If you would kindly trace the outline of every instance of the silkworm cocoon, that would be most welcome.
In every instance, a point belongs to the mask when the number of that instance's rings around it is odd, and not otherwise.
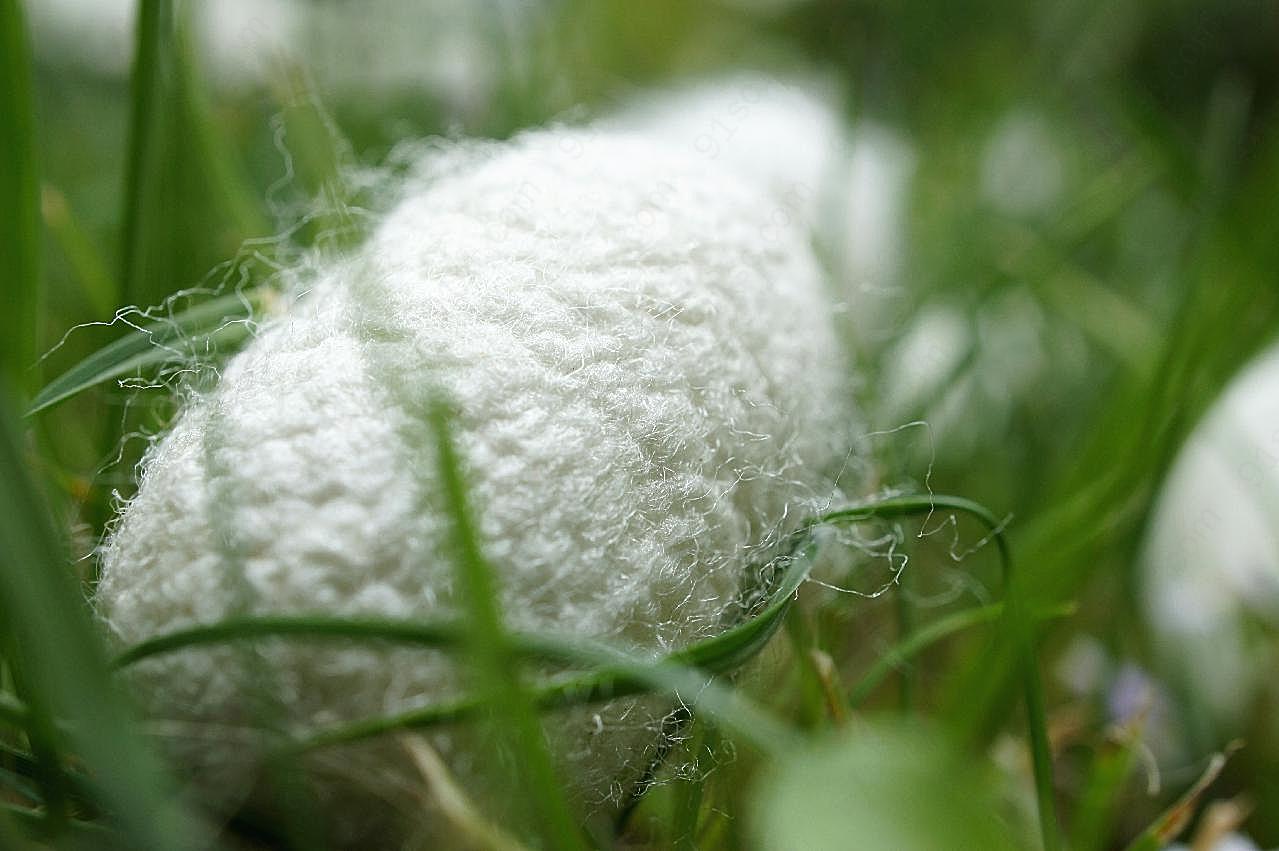
[[[833,90],[813,80],[776,78],[757,72],[736,72],[641,96],[610,119],[615,125],[657,135],[698,158],[730,168],[767,188],[772,200],[771,220],[787,225],[801,224],[809,229],[834,269],[840,295],[859,306],[850,319],[863,335],[882,325],[887,302],[897,281],[903,255],[907,192],[914,167],[914,149],[888,126],[865,119],[849,127]]]
[[[485,550],[501,582],[501,602],[510,626],[602,639],[646,655],[664,652],[719,632],[781,535],[829,501],[852,429],[837,345],[817,264],[802,228],[776,228],[759,189],[732,173],[646,137],[589,129],[542,131],[437,157],[412,181],[355,258],[320,269],[294,307],[227,364],[216,388],[193,399],[144,462],[140,488],[104,546],[97,609],[121,644],[241,612],[437,617],[456,611],[456,593],[426,408],[439,392],[458,409],[455,427]],[[259,720],[253,691],[267,685],[276,704],[268,714],[296,732],[458,697],[465,686],[447,656],[418,650],[299,644],[280,640],[250,658],[232,649],[190,651],[141,663],[134,676],[151,715],[179,721],[176,751],[199,771],[210,799],[248,784],[255,749],[227,743],[224,730]],[[643,770],[643,755],[668,704],[648,698],[562,713],[547,727],[570,787],[584,808],[617,796]],[[343,752],[334,769],[344,775],[364,760],[383,785],[412,788],[411,773],[389,771],[392,755],[368,747]],[[431,738],[464,785],[478,770],[461,732]]]
[[[698,158],[732,169],[764,187],[771,195],[775,206],[771,214],[778,222],[794,219],[813,228],[839,200],[827,188],[844,170],[848,155],[848,138],[831,94],[810,82],[783,80],[757,73],[743,72],[689,84],[638,98],[610,120],[617,126],[652,134]]]
[[[1274,689],[1273,674],[1279,655],[1279,537],[1279,350],[1269,350],[1233,382],[1184,447],[1159,498],[1143,557],[1145,609],[1163,661],[1183,675],[1189,691],[1214,713],[1219,722],[1235,731],[1264,689]]]

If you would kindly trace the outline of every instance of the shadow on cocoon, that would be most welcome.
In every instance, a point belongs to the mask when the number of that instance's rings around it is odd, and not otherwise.
[[[294,303],[227,364],[215,389],[196,394],[143,461],[140,488],[104,544],[97,611],[122,646],[171,630],[241,614],[325,614],[439,618],[459,611],[446,514],[426,411],[440,394],[456,407],[455,433],[485,554],[494,565],[508,626],[601,640],[651,656],[718,633],[735,617],[782,536],[829,502],[854,432],[843,368],[821,274],[804,227],[777,227],[758,185],[649,136],[587,128],[533,131],[508,143],[462,143],[426,157],[358,253],[309,272]],[[279,639],[248,646],[192,649],[141,662],[130,676],[151,718],[165,720],[166,742],[205,800],[233,807],[261,770],[259,737],[232,735],[263,721],[297,734],[457,698],[466,680],[445,653]],[[671,701],[639,697],[550,715],[545,728],[568,788],[583,814],[616,801],[640,775]],[[355,843],[377,831],[432,830],[429,791],[393,741],[316,752],[307,762],[338,836]],[[483,768],[460,725],[428,737],[462,785],[482,797]]]

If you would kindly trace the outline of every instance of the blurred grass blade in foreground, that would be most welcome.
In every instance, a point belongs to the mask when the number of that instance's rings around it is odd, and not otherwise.
[[[175,787],[144,743],[109,670],[100,640],[91,626],[85,602],[80,596],[42,500],[29,477],[22,460],[21,437],[6,399],[0,400],[0,620],[6,627],[0,634],[0,649],[15,672],[29,711],[29,728],[39,747],[56,750],[40,757],[55,760],[45,782],[62,783],[61,770],[72,758],[84,768],[101,809],[118,819],[127,847],[143,849],[178,849],[196,846],[195,825],[179,811],[169,791]],[[65,797],[66,790],[53,789],[56,796]]]
[[[443,402],[434,404],[430,413],[437,441],[437,460],[442,489],[453,524],[453,550],[459,586],[466,604],[468,645],[473,665],[473,677],[482,694],[489,699],[493,714],[493,732],[510,743],[517,756],[522,785],[530,792],[525,805],[551,847],[570,849],[586,847],[563,795],[562,787],[533,702],[521,681],[517,658],[512,649],[501,611],[496,580],[480,546],[477,529],[472,520],[461,463],[453,442],[451,409]],[[515,793],[519,785],[508,790]]]
[[[197,67],[184,6],[171,0],[140,0],[137,21],[137,36],[132,78],[123,230],[120,303],[145,307],[159,304],[172,292],[203,278],[209,269],[236,251],[245,239],[267,231],[253,191],[241,173],[240,166],[210,114]]]
[[[30,370],[37,357],[41,284],[40,273],[39,177],[37,172],[31,50],[21,0],[0,0],[0,262],[3,266],[4,307],[0,312],[0,375],[14,387],[30,390],[37,377]]]

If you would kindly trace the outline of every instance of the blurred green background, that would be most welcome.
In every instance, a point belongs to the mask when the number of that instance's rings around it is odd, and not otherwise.
[[[451,0],[128,2],[117,0],[34,0],[24,10],[7,0],[0,158],[10,198],[38,197],[38,221],[24,221],[22,202],[8,205],[6,367],[18,412],[43,384],[124,335],[141,317],[110,323],[118,307],[159,305],[179,289],[196,292],[156,315],[264,281],[317,242],[347,245],[360,234],[363,168],[381,165],[402,141],[440,134],[506,137],[529,125],[602,113],[646,88],[744,67],[818,81],[836,94],[858,162],[851,186],[870,219],[845,235],[863,258],[838,285],[868,428],[894,433],[868,439],[881,486],[962,494],[1004,515],[1032,607],[1074,606],[1045,628],[1042,655],[1063,820],[1076,848],[1123,847],[1197,778],[1208,756],[1236,737],[1246,741],[1204,799],[1236,801],[1251,814],[1241,829],[1263,846],[1279,846],[1279,670],[1224,721],[1211,712],[1193,671],[1178,670],[1147,620],[1140,564],[1159,489],[1189,433],[1237,371],[1274,339],[1279,323],[1279,4],[1271,0],[1060,0],[1056,2],[871,0]],[[25,456],[75,557],[88,553],[134,478],[133,463],[174,410],[166,389],[138,390],[155,372],[125,386],[107,381],[29,420]],[[881,598],[814,596],[800,621],[846,683],[855,682],[906,625],[933,622],[982,599],[994,571],[981,553],[957,565],[947,528],[921,538],[915,526],[898,533],[914,557],[901,589]],[[967,631],[933,646],[869,699],[871,713],[902,705],[973,732],[1010,775],[1026,774],[1006,737],[1022,738],[1011,653]],[[811,727],[832,724],[803,684],[791,681],[794,716]],[[243,335],[181,341],[183,355],[212,362]],[[34,108],[33,147],[22,146],[23,100]],[[30,83],[23,81],[22,31],[31,34]],[[92,560],[77,559],[81,580],[92,583]],[[961,522],[962,550],[981,536]],[[1273,648],[1274,620],[1256,627]],[[715,840],[730,848],[741,839],[729,830]]]

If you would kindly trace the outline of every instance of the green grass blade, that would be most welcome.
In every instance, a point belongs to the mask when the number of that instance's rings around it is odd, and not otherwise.
[[[963,498],[940,495],[916,495],[873,500],[837,509],[814,520],[799,531],[795,550],[783,561],[781,576],[762,609],[750,620],[656,662],[636,659],[596,643],[523,633],[500,633],[503,646],[487,650],[508,666],[516,658],[546,660],[595,670],[540,687],[524,700],[537,708],[546,709],[649,691],[677,692],[745,740],[769,754],[797,743],[794,733],[720,684],[705,681],[707,675],[731,670],[758,653],[778,629],[809,572],[816,545],[808,531],[821,524],[853,522],[957,510],[975,515],[988,527],[999,549],[1007,586],[1012,594],[1011,557],[1002,535],[1003,523],[981,505]],[[197,645],[276,635],[388,641],[456,649],[465,648],[474,629],[457,623],[401,622],[377,619],[347,619],[312,616],[240,618],[166,634],[127,649],[115,662],[125,666],[154,655]],[[308,749],[359,740],[398,730],[432,727],[473,717],[485,707],[486,700],[469,697],[392,716],[368,719],[318,734],[300,745]],[[1010,615],[1012,596],[1008,603],[960,613],[920,629],[879,663],[853,692],[855,700],[863,696],[899,662],[960,629]],[[1051,759],[1047,749],[1046,722],[1038,680],[1027,675],[1024,679],[1045,846],[1051,849],[1056,838],[1055,807],[1051,799]],[[1034,668],[1034,657],[1029,648],[1029,628],[1013,626],[1026,644],[1026,668]],[[467,520],[467,558],[482,558]],[[1069,608],[1059,607],[1048,616],[1068,614]],[[482,614],[487,620],[499,614],[491,609]],[[483,636],[492,642],[491,621]],[[460,478],[445,484],[460,489]]]
[[[207,352],[212,349],[223,350],[232,349],[251,334],[247,321],[262,304],[261,291],[246,291],[221,296],[129,333],[90,355],[48,383],[36,396],[27,412],[27,417],[36,414],[99,384],[153,367]]]
[[[790,652],[795,661],[795,673],[798,693],[796,703],[797,714],[802,725],[806,730],[825,726],[832,717],[832,710],[814,654],[820,652],[813,629],[803,609],[799,607],[791,607],[786,615],[784,624],[790,645]]]
[[[781,625],[782,619],[811,570],[815,543],[803,531],[824,523],[899,516],[930,511],[941,506],[967,506],[976,505],[959,498],[936,495],[872,500],[843,508],[809,524],[799,534],[800,545],[783,560],[781,576],[756,615],[716,636],[701,641],[670,655],[669,662],[716,674],[729,672],[757,654]],[[113,661],[116,667],[128,666],[149,657],[194,646],[270,636],[301,636],[316,638],[377,640],[444,648],[457,648],[463,640],[461,624],[450,621],[402,621],[372,618],[337,618],[321,616],[259,616],[228,619],[157,636],[126,649]],[[511,636],[513,651],[534,655],[550,653],[558,644],[539,645],[536,638],[520,632]]]
[[[30,391],[38,380],[32,367],[37,358],[41,284],[40,263],[39,182],[36,151],[31,49],[21,0],[0,0],[0,257],[4,257],[4,308],[0,312],[0,375],[14,387]]]
[[[1257,150],[1236,182],[1239,190],[1212,215],[1205,217],[1180,266],[1185,277],[1182,295],[1153,370],[1117,381],[1107,393],[1080,445],[1063,454],[1061,467],[1043,487],[1020,538],[1025,565],[1024,588],[1035,604],[1052,604],[1077,597],[1102,568],[1125,572],[1140,562],[1136,554],[1144,540],[1156,493],[1190,430],[1235,373],[1279,333],[1279,288],[1275,288],[1273,271],[1279,263],[1279,219],[1270,213],[1274,198],[1270,189],[1279,177],[1279,129],[1270,122],[1257,139]],[[969,661],[953,680],[951,703],[961,725],[987,734],[1003,722],[1019,662],[1007,648],[996,648],[989,655]]]
[[[403,621],[362,618],[338,618],[319,616],[248,616],[237,617],[161,635],[130,647],[114,659],[112,667],[123,668],[152,657],[192,647],[269,637],[303,637],[313,640],[356,640],[377,641],[440,648],[459,648],[466,639],[461,625],[455,622]]]
[[[894,596],[894,611],[899,643],[908,643],[915,631],[915,620],[913,610],[908,597],[908,574],[904,572],[898,578]],[[914,709],[918,678],[914,669],[908,666],[899,666],[899,706],[903,715],[910,715]]]
[[[776,722],[732,709],[724,694],[707,696],[707,676],[731,670],[740,661],[736,652],[725,653],[723,642],[704,642],[659,661],[637,659],[600,644],[518,631],[508,635],[510,652],[521,659],[554,662],[573,667],[596,669],[587,674],[573,676],[537,690],[533,699],[541,707],[559,707],[650,691],[687,692],[681,696],[691,703],[718,702],[714,711],[728,714],[720,722],[767,750],[771,744],[795,738]],[[270,637],[287,637],[337,641],[364,640],[456,650],[465,648],[468,633],[461,623],[315,616],[254,616],[229,619],[162,635],[130,647],[114,659],[113,667],[122,668],[155,656],[197,646]],[[453,703],[428,707],[405,715],[412,723],[377,718],[367,722],[381,732],[408,727],[420,727],[472,717],[484,702],[472,697]],[[374,734],[341,734],[342,741]],[[324,736],[335,742],[339,736]],[[753,629],[744,634],[758,635]]]
[[[519,670],[500,608],[496,578],[482,551],[477,530],[472,519],[461,463],[451,437],[452,413],[443,403],[431,406],[432,425],[436,435],[437,463],[444,500],[452,519],[452,542],[458,580],[466,612],[467,642],[475,682],[492,709],[495,732],[505,732],[517,756],[527,800],[550,848],[584,849],[586,845],[569,808],[532,699],[522,685]]]
[[[1004,609],[1003,604],[992,604],[987,606],[956,612],[919,628],[878,657],[874,664],[850,690],[848,701],[853,708],[862,702],[890,675],[901,665],[918,655],[929,647],[952,635],[978,625],[994,622],[1002,616]]]
[[[119,287],[102,255],[75,215],[66,197],[55,188],[46,185],[41,194],[43,221],[74,272],[86,305],[92,310],[95,317],[109,316],[118,306]]]
[[[672,833],[677,851],[695,851],[698,847],[698,827],[705,797],[706,773],[699,772],[695,777],[678,783]],[[713,722],[698,721],[695,745],[700,753],[714,754],[718,750],[720,734],[719,729]]]
[[[288,157],[289,172],[301,192],[311,200],[311,215],[293,237],[305,243],[340,249],[356,244],[363,233],[360,220],[352,214],[356,205],[357,187],[348,179],[352,160],[350,143],[344,138],[301,69],[290,67],[284,69],[279,80],[277,98],[280,108],[276,121],[276,128]]]
[[[957,612],[938,619],[920,628],[879,656],[875,663],[850,691],[848,702],[853,708],[863,701],[898,667],[944,639],[973,627],[998,621],[1003,615],[1005,607],[1001,602],[989,605]],[[1037,619],[1065,617],[1074,613],[1074,606],[1061,606],[1043,614]]]
[[[605,699],[648,690],[687,691],[682,697],[715,714],[722,724],[767,752],[780,742],[793,741],[795,736],[771,719],[742,714],[730,698],[712,689],[706,692],[705,675],[727,673],[758,653],[781,625],[811,567],[815,544],[805,531],[823,523],[836,523],[928,513],[945,508],[978,512],[994,530],[1000,528],[997,519],[978,504],[958,497],[924,495],[872,500],[841,508],[811,522],[798,535],[799,544],[783,563],[781,576],[760,611],[747,621],[675,653],[660,662],[638,660],[597,645],[525,633],[509,634],[509,651],[519,657],[589,667],[597,670],[543,687],[535,693],[535,703],[544,708]],[[465,643],[465,630],[457,622],[405,621],[304,616],[261,616],[230,619],[158,636],[130,647],[116,658],[118,668],[188,647],[272,636],[292,636],[313,639],[382,641],[456,650]],[[399,729],[430,726],[473,716],[480,703],[469,697],[451,704],[427,707],[392,718],[371,719],[318,737],[310,746],[349,741]],[[967,612],[916,633],[905,653],[915,653],[973,620],[980,622],[1003,610],[1001,605],[973,613]],[[1050,616],[1069,612],[1061,607]],[[883,663],[891,669],[891,657]]]
[[[136,22],[136,41],[131,82],[131,97],[124,212],[120,302],[145,306],[158,302],[154,288],[146,285],[143,259],[147,246],[152,240],[148,232],[153,225],[147,209],[156,203],[149,198],[157,192],[157,161],[161,154],[160,136],[162,128],[160,115],[165,78],[173,73],[173,42],[170,33],[173,27],[172,0],[139,0]]]
[[[1132,770],[1140,743],[1138,730],[1132,730],[1124,742],[1107,743],[1095,754],[1088,768],[1088,778],[1079,797],[1071,828],[1071,848],[1075,851],[1104,851],[1122,800],[1121,796]]]
[[[174,290],[199,280],[218,262],[236,250],[245,238],[262,235],[267,229],[252,191],[213,117],[201,82],[185,16],[180,15],[173,0],[140,0],[132,77],[123,219],[121,291],[115,303],[144,307],[159,304]]]
[[[678,695],[680,699],[715,718],[728,731],[763,754],[776,755],[799,745],[803,738],[789,726],[717,680],[708,680],[706,672],[668,660],[639,660],[599,643],[537,636],[535,655],[572,666],[597,669],[594,673],[552,683],[536,690],[533,700],[538,709],[550,710],[637,694],[653,692]],[[450,703],[434,705],[392,716],[372,718],[323,732],[301,744],[306,750],[356,741],[400,730],[428,728],[474,718],[484,707],[484,702],[471,696]],[[534,640],[533,636],[522,634],[521,641]]]
[[[200,71],[191,22],[191,17],[195,4],[187,3],[182,6],[174,34],[174,57],[176,65],[176,89],[174,96],[178,108],[182,110],[186,134],[183,138],[194,144],[196,155],[188,166],[201,174],[209,186],[216,212],[243,237],[258,236],[267,232],[267,223],[261,211],[256,192],[244,173],[242,164],[225,137],[215,117]]]
[[[72,754],[86,769],[104,810],[114,813],[132,846],[145,849],[191,848],[198,837],[193,824],[179,814],[174,802],[165,796],[170,786],[156,759],[142,742],[124,701],[111,678],[100,642],[90,624],[86,604],[74,582],[49,518],[23,464],[19,436],[4,403],[0,402],[0,485],[0,620],[6,625],[0,636],[7,657],[19,675],[27,705],[28,731],[36,731],[32,742],[57,748],[60,762]],[[54,719],[72,722],[63,729]]]

